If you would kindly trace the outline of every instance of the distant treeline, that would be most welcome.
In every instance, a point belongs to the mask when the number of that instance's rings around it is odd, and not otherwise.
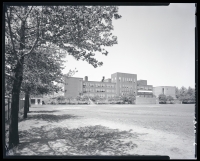
[[[183,86],[179,89],[180,88],[176,87],[175,95],[176,93],[176,99],[180,101],[181,103],[185,103],[185,104],[189,103],[193,103],[197,102],[195,100],[195,89],[190,87],[187,88]],[[159,102],[162,103],[172,103],[174,102],[174,98],[170,96],[167,96],[163,94],[159,95]]]

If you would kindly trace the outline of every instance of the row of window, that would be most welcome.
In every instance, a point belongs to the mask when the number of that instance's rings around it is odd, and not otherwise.
[[[86,92],[105,92],[114,93],[115,91],[116,90],[106,89],[90,89],[84,88],[83,91]]]
[[[111,94],[107,95],[107,98],[111,98],[115,96],[114,94],[110,95]]]
[[[83,87],[103,87],[114,88],[115,86],[116,85],[106,84],[97,84],[87,83],[83,83]]]
[[[131,78],[119,77],[119,79],[118,77],[119,81],[124,82],[134,82],[135,84],[136,80],[135,78]],[[113,79],[112,77],[112,82],[116,82],[117,80],[117,78],[115,76]]]
[[[120,85],[120,88],[131,89],[133,89],[133,86],[124,85]],[[136,86],[135,87],[136,89]]]
[[[121,92],[127,92],[125,91],[130,92],[132,91],[132,92],[136,90],[130,89],[120,89]]]
[[[138,95],[152,95],[152,93],[141,92],[137,92]]]
[[[152,90],[152,87],[145,86],[141,86],[137,88],[138,90],[143,89],[148,90]]]
[[[131,92],[124,92],[120,94],[123,96],[124,96],[128,94],[134,94]]]
[[[152,95],[139,95],[139,97],[145,97],[152,98],[154,96]]]
[[[135,94],[135,92],[133,91],[120,91],[120,93],[129,94]]]
[[[97,96],[102,98],[105,97],[110,98],[116,96],[113,94],[108,94],[110,95],[106,94],[108,95],[102,94],[93,94],[89,93],[91,94],[83,94],[86,96],[93,96],[91,97]]]

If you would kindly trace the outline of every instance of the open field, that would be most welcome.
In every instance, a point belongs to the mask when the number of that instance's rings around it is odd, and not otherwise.
[[[164,105],[157,104],[155,105],[54,105],[32,106],[28,114],[28,118],[19,123],[20,144],[17,151],[16,150],[15,155],[138,155],[168,155],[171,159],[194,158],[194,148],[193,144],[195,139],[193,122],[194,116],[194,104],[183,105],[178,104]]]

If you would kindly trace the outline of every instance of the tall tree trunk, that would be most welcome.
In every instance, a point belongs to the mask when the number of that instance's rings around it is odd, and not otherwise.
[[[27,112],[29,112],[29,107],[31,106],[29,94],[28,95],[28,105]]]
[[[25,94],[25,98],[24,111],[24,119],[27,118],[27,114],[29,105],[29,95],[27,91]]]
[[[23,71],[24,57],[21,57],[17,63],[17,64],[14,70],[16,81],[15,79],[13,83],[12,94],[11,112],[10,120],[9,133],[9,149],[13,148],[13,147],[18,145],[19,143],[18,126],[18,117],[19,107],[20,91],[21,85],[23,78]],[[25,21],[22,21],[21,24],[20,44],[20,48],[19,48],[21,52],[21,56],[24,54],[23,51],[25,47],[24,45],[25,43]]]
[[[9,149],[10,149],[15,146],[19,144],[18,127],[18,116],[19,108],[20,90],[22,81],[23,65],[21,65],[18,61],[16,68],[15,76],[16,80],[14,80],[12,92],[12,96],[11,111],[10,119],[9,134]],[[23,62],[23,59],[21,59],[21,62]]]

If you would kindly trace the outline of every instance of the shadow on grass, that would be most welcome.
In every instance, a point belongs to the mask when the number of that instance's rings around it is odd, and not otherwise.
[[[58,110],[54,110],[50,111],[30,111],[27,113],[49,113],[58,112]]]
[[[23,121],[35,119],[33,120],[39,120],[51,122],[57,122],[62,121],[67,119],[71,119],[78,118],[78,116],[66,114],[62,115],[46,114],[36,114],[32,115],[28,115],[28,117],[26,119],[20,120]]]
[[[126,131],[121,131],[114,129],[110,129],[103,126],[98,125],[94,126],[83,127],[75,129],[61,128],[60,127],[54,128],[50,125],[40,127],[38,128],[34,128],[30,130],[23,131],[19,131],[19,135],[21,144],[17,148],[17,149],[13,155],[127,155],[129,150],[133,149],[138,146],[129,140],[127,142],[126,138],[133,139],[137,137],[137,134]]]

